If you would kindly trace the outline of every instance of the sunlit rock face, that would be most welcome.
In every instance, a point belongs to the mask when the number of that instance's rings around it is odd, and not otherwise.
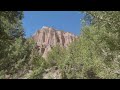
[[[73,34],[68,32],[60,31],[62,30],[57,30],[51,27],[44,26],[34,34],[32,38],[33,38],[36,43],[36,44],[39,48],[39,52],[41,53],[44,58],[46,57],[48,53],[51,49],[51,47],[58,45],[60,45],[62,47],[66,47],[73,41],[78,37]]]

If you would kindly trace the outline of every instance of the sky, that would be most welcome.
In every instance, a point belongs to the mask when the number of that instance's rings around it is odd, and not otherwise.
[[[70,32],[76,35],[79,35],[80,33],[81,25],[82,27],[80,20],[83,16],[83,14],[81,12],[77,11],[24,11],[24,17],[22,21],[23,22],[23,26],[25,31],[26,37],[29,37],[33,35],[36,31],[40,29],[44,26],[52,27],[59,30],[62,30],[66,32]]]

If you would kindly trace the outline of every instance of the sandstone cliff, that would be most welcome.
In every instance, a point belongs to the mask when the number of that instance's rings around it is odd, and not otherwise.
[[[39,49],[39,52],[42,53],[42,54],[44,58],[48,55],[47,54],[51,49],[51,47],[57,45],[57,44],[63,47],[66,47],[73,41],[78,37],[73,34],[68,32],[60,31],[62,30],[57,30],[51,27],[49,27],[43,26],[41,29],[36,32],[33,36],[33,38],[37,45]]]

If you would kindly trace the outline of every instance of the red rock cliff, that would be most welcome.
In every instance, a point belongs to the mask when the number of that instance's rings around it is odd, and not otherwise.
[[[36,43],[39,48],[39,52],[43,54],[43,57],[46,57],[49,50],[50,52],[51,48],[51,47],[57,45],[57,44],[63,47],[67,47],[67,45],[68,45],[78,37],[76,36],[75,35],[71,33],[58,30],[55,29],[50,27],[43,26],[40,30],[39,30],[33,35],[33,39],[34,39]]]

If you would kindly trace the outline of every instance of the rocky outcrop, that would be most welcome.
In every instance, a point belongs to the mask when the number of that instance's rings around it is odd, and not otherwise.
[[[62,30],[57,30],[51,27],[48,27],[44,26],[34,34],[32,38],[33,38],[36,43],[37,47],[38,45],[39,51],[41,54],[42,52],[44,59],[47,55],[47,54],[51,49],[51,47],[57,45],[57,44],[63,47],[66,47],[73,41],[78,37],[73,34],[68,32],[60,31]]]

